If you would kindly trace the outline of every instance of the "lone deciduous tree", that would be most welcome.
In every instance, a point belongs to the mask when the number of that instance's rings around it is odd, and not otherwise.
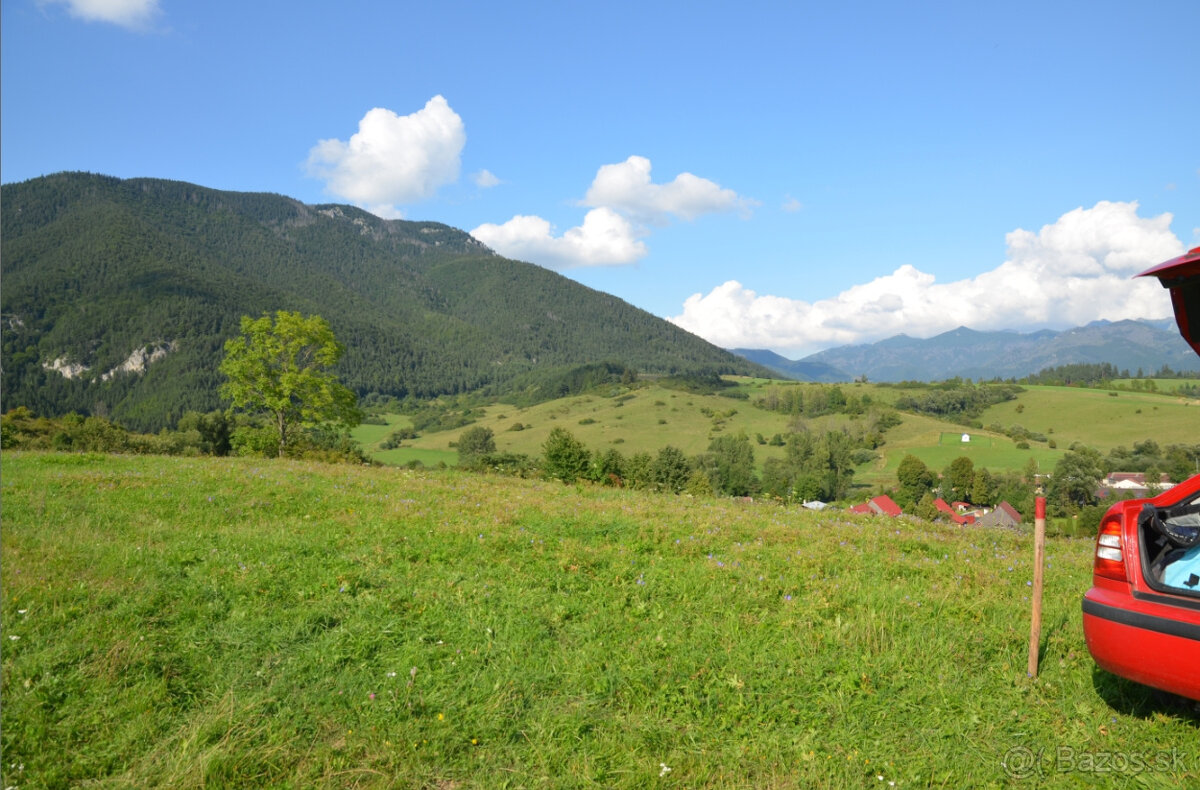
[[[460,436],[457,443],[459,466],[468,469],[472,469],[480,467],[486,457],[496,452],[496,446],[493,432],[490,428],[477,426],[466,429]]]
[[[268,313],[257,319],[241,318],[241,335],[225,343],[225,357],[219,369],[229,380],[221,386],[220,395],[231,400],[234,408],[254,413],[269,413],[278,434],[281,455],[297,426],[329,424],[350,428],[361,421],[355,394],[345,387],[329,369],[341,358],[345,348],[335,339],[329,324],[319,316],[304,317],[298,312],[278,311],[273,319]]]

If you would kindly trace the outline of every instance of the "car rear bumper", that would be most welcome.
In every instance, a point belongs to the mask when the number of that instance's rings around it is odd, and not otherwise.
[[[1198,700],[1200,695],[1200,618],[1190,611],[1180,617],[1162,606],[1139,601],[1130,595],[1117,595],[1111,591],[1094,588],[1083,598],[1083,626],[1088,648],[1097,664],[1108,671],[1139,683]]]

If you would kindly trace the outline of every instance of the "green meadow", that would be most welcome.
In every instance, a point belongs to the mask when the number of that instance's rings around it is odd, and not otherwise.
[[[1003,425],[1019,424],[1054,439],[1061,449],[1075,442],[1080,442],[1106,452],[1117,446],[1130,446],[1135,442],[1152,439],[1161,443],[1194,442],[1200,435],[1200,402],[1159,393],[1046,386],[1025,386],[1026,391],[1015,400],[991,407],[982,418],[983,424],[999,423]]]
[[[1160,393],[1027,385],[1017,399],[988,408],[978,419],[981,429],[921,415],[901,412],[902,423],[888,431],[875,459],[857,468],[855,482],[862,490],[895,485],[895,471],[905,454],[914,454],[934,470],[945,469],[959,454],[971,457],[976,466],[998,471],[1023,469],[1031,458],[1048,473],[1072,444],[1079,442],[1104,452],[1151,438],[1164,445],[1200,437],[1200,402]],[[704,452],[714,437],[742,432],[753,439],[789,433],[794,418],[753,405],[769,388],[817,386],[741,378],[736,390],[747,395],[746,399],[687,393],[654,385],[564,398],[524,408],[501,404],[487,406],[476,424],[493,430],[498,451],[540,457],[543,444],[553,427],[564,427],[592,450],[616,449],[626,456],[639,452],[654,453],[669,443],[690,456]],[[378,448],[391,431],[408,424],[404,417],[388,414],[389,426],[363,425],[354,434],[373,458],[387,464],[403,465],[415,460],[427,465],[458,462],[454,444],[464,428],[425,433],[388,451]],[[857,383],[840,385],[847,395],[868,395],[878,404],[890,404],[908,389]],[[994,426],[1006,431],[1015,425],[1046,436],[1047,442],[1030,441],[1025,449]],[[849,418],[842,414],[803,421],[811,431],[845,426]],[[756,463],[784,453],[783,447],[755,443]],[[961,443],[961,434],[968,433],[973,441]]]
[[[1085,650],[1079,600],[1090,583],[1091,539],[1048,541],[1040,673],[1026,677],[1033,542],[1028,535],[728,500],[698,499],[434,470],[333,466],[291,461],[5,452],[2,461],[2,734],[4,787],[725,788],[1196,786],[1200,781],[1197,706],[1157,695],[1098,671]]]

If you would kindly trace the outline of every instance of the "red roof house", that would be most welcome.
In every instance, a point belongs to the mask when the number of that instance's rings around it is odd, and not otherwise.
[[[886,515],[894,517],[903,514],[901,509],[888,495],[880,495],[870,500],[866,503],[854,506],[850,508],[851,512]]]
[[[975,517],[969,514],[963,514],[958,510],[947,503],[943,499],[939,498],[933,502],[936,509],[940,512],[945,514],[957,524],[961,525],[974,523]]]

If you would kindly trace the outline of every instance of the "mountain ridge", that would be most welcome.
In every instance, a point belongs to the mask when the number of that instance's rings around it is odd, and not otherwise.
[[[1177,371],[1198,370],[1197,358],[1169,320],[1126,320],[1116,321],[1101,320],[1061,331],[1044,329],[1024,334],[1015,330],[980,331],[961,326],[926,339],[900,334],[872,343],[841,346],[793,360],[762,350],[736,349],[737,353],[790,377],[816,381],[847,381],[864,376],[873,381],[934,381],[957,377],[977,379],[1020,378],[1060,365],[1109,363],[1122,370],[1153,372],[1166,365]],[[826,378],[810,377],[809,371],[824,370]]]
[[[766,369],[717,347],[645,311],[534,264],[503,258],[463,231],[435,222],[384,220],[350,205],[309,204],[278,194],[222,191],[184,182],[148,178],[126,179],[87,173],[60,173],[1,187],[0,217],[4,287],[0,296],[4,405],[25,405],[40,414],[83,413],[110,416],[140,430],[171,424],[185,411],[217,409],[218,365],[225,340],[237,333],[240,317],[285,309],[324,316],[347,351],[336,372],[360,395],[430,397],[503,387],[547,371],[609,361],[658,375],[685,372],[767,374]],[[175,348],[138,372],[125,371],[101,381],[101,374],[121,368],[131,356],[172,344]]]

